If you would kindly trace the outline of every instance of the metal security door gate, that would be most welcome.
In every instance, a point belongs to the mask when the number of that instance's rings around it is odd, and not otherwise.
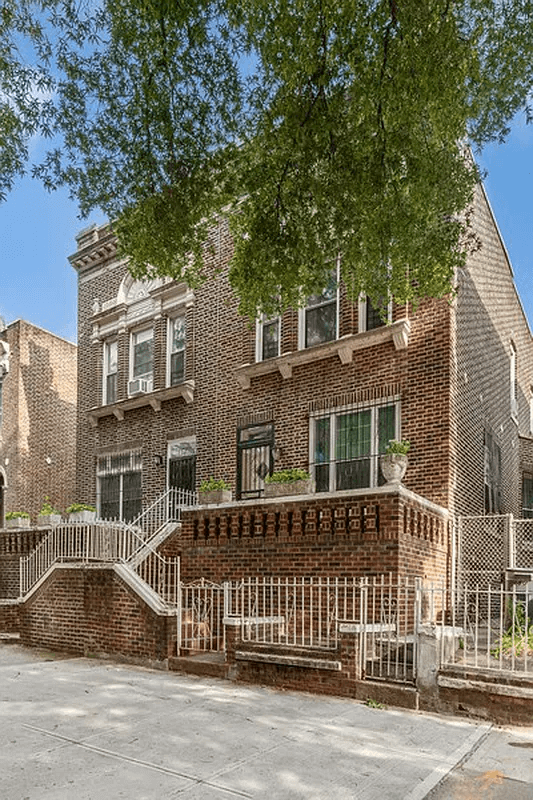
[[[238,429],[237,456],[237,499],[244,499],[261,497],[264,490],[264,478],[273,471],[274,425],[269,423],[243,427]]]

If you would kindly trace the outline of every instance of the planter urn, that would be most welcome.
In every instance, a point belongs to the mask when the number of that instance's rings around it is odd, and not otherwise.
[[[94,523],[96,519],[96,511],[81,510],[83,511],[69,512],[68,518],[69,522],[74,523],[83,523],[87,524]]]
[[[386,454],[381,456],[380,464],[382,473],[387,485],[396,485],[400,484],[405,474],[407,468],[408,462],[407,456],[400,454]]]

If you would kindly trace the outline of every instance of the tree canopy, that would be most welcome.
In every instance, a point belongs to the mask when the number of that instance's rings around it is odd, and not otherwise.
[[[7,191],[26,163],[29,137],[39,134],[57,137],[46,158],[32,170],[50,188],[66,184],[85,216],[97,207],[110,217],[134,276],[170,275],[195,285],[203,276],[203,255],[209,227],[219,214],[229,219],[235,242],[229,277],[246,315],[272,314],[324,288],[338,259],[342,277],[354,297],[364,290],[377,305],[390,295],[399,303],[448,294],[470,245],[468,211],[479,176],[470,150],[506,136],[514,114],[522,108],[529,115],[527,100],[533,80],[533,0],[162,0],[3,0],[0,23],[0,192]]]

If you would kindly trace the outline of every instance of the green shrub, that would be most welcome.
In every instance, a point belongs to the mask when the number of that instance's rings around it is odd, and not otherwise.
[[[205,480],[200,484],[199,491],[201,493],[220,490],[228,490],[232,487],[222,478],[216,479],[210,476],[210,478]]]
[[[43,504],[39,512],[39,516],[61,515],[61,512],[53,507],[50,500],[49,496],[46,496],[44,500]]]
[[[410,444],[409,440],[396,440],[392,439],[394,440],[390,440],[385,452],[388,455],[407,455],[410,449]]]
[[[90,504],[80,503],[73,503],[66,508],[66,513],[75,513],[84,511],[95,512],[96,508]]]
[[[5,516],[6,520],[10,520],[20,518],[30,518],[30,514],[28,512],[22,511],[15,511],[11,512],[7,512]]]
[[[291,483],[302,480],[308,480],[311,476],[306,470],[298,468],[291,468],[289,469],[281,470],[273,473],[265,478],[265,483]]]

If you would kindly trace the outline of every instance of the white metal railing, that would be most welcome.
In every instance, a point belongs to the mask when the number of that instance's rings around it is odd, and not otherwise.
[[[171,608],[177,608],[179,604],[180,580],[180,560],[178,557],[167,559],[163,557],[155,551],[151,551],[149,555],[141,562],[134,567],[135,570],[139,577],[153,589],[167,606]]]
[[[123,523],[98,522],[86,524],[75,523],[59,525],[52,530],[27,557],[20,557],[20,591],[22,597],[35,585],[55,561],[79,561],[83,562],[98,561],[111,562],[127,559],[139,546],[141,540],[130,527]]]
[[[465,583],[450,601],[447,622],[448,637],[442,636],[443,646],[442,663],[501,672],[533,673],[533,581],[524,584],[507,587],[503,584],[485,586]]]
[[[148,541],[168,522],[181,522],[182,509],[193,507],[198,504],[198,497],[196,492],[172,487],[165,492],[152,504],[130,523],[133,528],[139,531],[142,538]]]
[[[225,649],[224,608],[224,585],[216,584],[202,579],[188,584],[180,584],[177,621],[177,640],[178,654],[211,651],[221,651]]]
[[[307,577],[277,578],[252,578],[226,584],[225,616],[240,619],[240,635],[243,640],[284,647],[310,647],[335,650],[339,643],[339,622],[353,623],[354,631],[360,635],[359,655],[366,677],[404,681],[414,681],[416,658],[416,625],[421,616],[420,582],[412,578],[400,579],[388,575],[369,578],[352,577],[340,578]]]

